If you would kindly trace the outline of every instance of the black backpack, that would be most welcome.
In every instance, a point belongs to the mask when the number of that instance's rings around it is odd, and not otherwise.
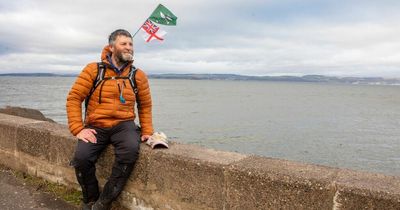
[[[85,106],[85,117],[86,119],[87,110],[90,99],[92,95],[98,86],[100,86],[99,101],[100,104],[101,102],[101,96],[102,88],[105,82],[105,81],[109,80],[120,79],[128,79],[136,98],[137,106],[139,106],[138,94],[138,90],[135,77],[137,70],[135,66],[131,65],[131,68],[128,76],[123,77],[121,76],[109,77],[105,77],[106,66],[107,64],[103,62],[98,62],[97,65],[98,70],[96,78],[93,82],[92,88],[91,89],[84,102]]]

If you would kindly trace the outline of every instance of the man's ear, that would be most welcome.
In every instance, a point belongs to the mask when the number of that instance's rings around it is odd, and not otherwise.
[[[112,53],[114,52],[114,48],[113,45],[109,45],[109,48]]]

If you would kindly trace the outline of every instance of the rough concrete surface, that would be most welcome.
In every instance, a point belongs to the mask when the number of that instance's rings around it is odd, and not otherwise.
[[[47,118],[39,111],[34,109],[20,107],[8,106],[4,107],[6,108],[0,108],[0,113],[2,113],[27,118],[44,121],[54,122],[54,120]]]
[[[303,164],[290,161],[252,156],[237,162],[230,167],[226,173],[227,177],[227,201],[228,209],[332,209],[334,193],[334,190],[330,183],[337,172],[327,167]]]
[[[224,179],[222,167],[217,167],[204,161],[184,158],[159,152],[152,157],[149,167],[149,176],[148,185],[153,186],[155,190],[162,194],[171,201],[168,202],[172,204],[179,202],[195,204],[201,206],[203,210],[207,207],[214,209],[223,209],[223,201]]]
[[[150,149],[146,144],[141,144],[140,155],[134,170],[118,202],[130,209],[173,209],[177,210],[196,209],[333,209],[400,209],[400,177],[389,176],[383,175],[302,163],[291,161],[212,150],[193,145],[178,144],[170,142],[170,149]],[[0,164],[56,183],[60,183],[78,189],[73,168],[68,165],[75,148],[76,139],[70,134],[65,126],[47,122],[0,114]],[[110,173],[114,158],[113,148],[109,147],[102,155],[97,164],[97,172],[102,185]],[[19,208],[16,203],[12,202],[10,209]],[[0,184],[9,187],[8,182],[3,180]],[[1,198],[12,199],[7,197],[10,193],[5,193]],[[28,203],[33,203],[32,198]]]
[[[341,209],[371,209],[400,210],[400,179],[397,177],[365,172],[354,171],[345,169],[339,170],[338,176],[335,182],[338,190],[335,202],[340,204]]]

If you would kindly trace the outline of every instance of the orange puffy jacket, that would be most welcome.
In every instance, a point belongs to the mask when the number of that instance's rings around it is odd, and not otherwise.
[[[135,113],[134,109],[136,98],[128,79],[119,79],[103,80],[103,88],[97,87],[93,93],[89,101],[85,123],[82,120],[82,103],[91,90],[93,83],[96,78],[98,70],[97,63],[90,63],[85,67],[76,80],[69,93],[67,99],[66,107],[70,132],[75,136],[83,129],[85,124],[90,125],[97,127],[112,127],[123,121],[131,120],[135,120]],[[146,74],[138,68],[135,76],[140,106],[138,110],[139,118],[142,131],[142,135],[152,135],[153,131],[152,122],[152,102],[148,80]],[[107,45],[103,50],[101,57],[104,63],[109,63],[106,58],[111,52]],[[113,69],[106,67],[105,73],[105,77],[119,76]],[[132,63],[130,63],[122,72],[120,76],[128,76]],[[124,86],[122,94],[126,101],[125,103],[121,103],[119,98],[120,94],[120,88]],[[101,89],[101,103],[99,103],[99,97]]]

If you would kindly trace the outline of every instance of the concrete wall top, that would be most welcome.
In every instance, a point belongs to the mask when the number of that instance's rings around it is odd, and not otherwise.
[[[172,142],[169,149],[150,149],[146,144],[141,144],[140,156],[133,173],[121,197],[120,202],[127,207],[133,209],[143,208],[166,209],[309,209],[400,209],[400,177],[350,170],[264,157],[215,150],[193,145],[181,144]],[[77,187],[73,169],[68,165],[74,151],[76,140],[69,132],[65,125],[23,118],[4,114],[0,114],[0,163],[16,169],[25,171],[44,178]],[[113,161],[113,150],[109,147],[98,162],[98,174],[101,180],[105,180],[110,172]]]

